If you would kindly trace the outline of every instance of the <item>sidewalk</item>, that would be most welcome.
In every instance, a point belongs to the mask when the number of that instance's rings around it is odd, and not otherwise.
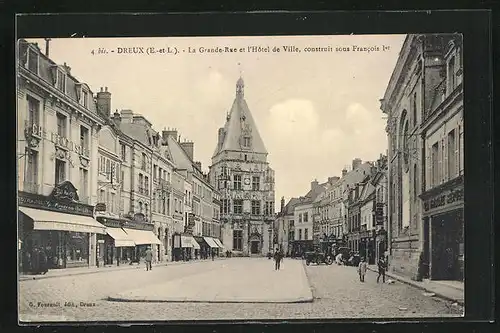
[[[37,280],[51,278],[70,276],[91,274],[125,270],[138,269],[145,269],[145,263],[143,263],[130,265],[128,264],[121,264],[120,266],[112,265],[114,266],[109,265],[100,267],[81,267],[75,268],[55,269],[51,269],[44,275],[34,275],[20,274],[18,281]],[[199,263],[203,262],[212,261],[209,259],[203,260],[197,259],[199,260],[181,261],[172,261],[156,263],[152,264],[153,267],[158,267],[176,265],[192,263]],[[222,260],[227,259],[224,257],[219,257],[214,260]]]
[[[434,293],[437,297],[457,303],[463,306],[464,304],[464,283],[457,281],[437,281],[429,280],[419,281],[415,281],[411,279],[397,274],[393,272],[388,271],[385,276],[406,284],[411,285],[415,287],[430,293]],[[369,265],[368,268],[370,270],[378,273],[378,267],[375,265]]]

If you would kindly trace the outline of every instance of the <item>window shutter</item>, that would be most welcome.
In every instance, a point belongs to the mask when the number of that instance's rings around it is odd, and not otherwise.
[[[449,142],[446,142],[446,139],[443,139],[442,143],[443,153],[443,164],[442,168],[443,176],[440,178],[442,178],[442,182],[444,182],[451,178],[450,172],[448,162],[448,146]],[[452,158],[451,155],[450,158]]]

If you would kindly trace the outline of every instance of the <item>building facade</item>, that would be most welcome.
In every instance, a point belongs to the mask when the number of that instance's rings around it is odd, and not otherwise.
[[[17,130],[19,134],[17,144],[18,164],[20,269],[29,272],[32,268],[33,259],[41,250],[46,254],[50,268],[64,268],[96,265],[97,247],[97,234],[105,234],[105,227],[95,220],[93,212],[97,199],[98,173],[98,133],[103,123],[97,112],[97,106],[90,88],[84,83],[77,80],[72,74],[70,66],[56,64],[34,44],[21,39],[18,43],[17,76]]]
[[[268,154],[251,113],[244,97],[244,80],[240,78],[236,85],[236,96],[231,109],[227,116],[225,126],[218,131],[218,143],[212,158],[212,163],[209,174],[210,182],[221,194],[221,218],[223,222],[223,242],[226,248],[232,251],[234,255],[265,255],[273,249],[273,227],[275,206],[274,171],[267,161]]]
[[[452,163],[448,158],[449,151],[456,157],[451,173],[458,176],[460,167],[460,132],[462,127],[461,62],[460,40],[456,35],[408,35],[403,44],[398,60],[381,104],[381,109],[388,117],[387,129],[389,146],[388,157],[389,206],[389,228],[391,269],[414,279],[419,279],[430,275],[431,249],[440,254],[432,254],[435,263],[448,267],[451,274],[436,272],[435,278],[460,278],[460,252],[463,247],[459,245],[463,234],[459,221],[455,229],[452,223],[438,222],[433,226],[425,221],[429,221],[430,202],[425,194],[432,188],[449,180],[446,171]],[[433,236],[435,240],[443,238],[445,243],[457,243],[434,250],[431,245]],[[448,146],[448,133],[447,125],[451,126],[450,144]],[[456,199],[456,202],[459,208],[463,199]],[[439,216],[435,221],[441,221]],[[443,225],[440,230],[439,223]]]

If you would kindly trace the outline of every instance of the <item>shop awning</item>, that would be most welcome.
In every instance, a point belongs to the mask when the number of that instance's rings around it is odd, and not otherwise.
[[[217,238],[213,238],[214,242],[217,244],[220,249],[224,249],[224,247],[220,240]]]
[[[55,230],[76,232],[91,233],[106,234],[106,227],[97,221],[92,217],[70,214],[51,211],[25,207],[19,207],[19,211],[26,215],[34,221],[34,230]]]
[[[199,244],[194,238],[195,237],[191,237],[191,241],[194,249],[199,249],[197,250],[201,249],[200,245]]]
[[[219,247],[215,242],[213,238],[209,237],[204,237],[204,239],[211,248],[217,248]]]
[[[106,227],[106,233],[114,239],[115,247],[133,247],[136,245],[133,239],[131,239],[129,235],[121,228],[116,228]]]
[[[156,237],[152,231],[142,230],[138,230],[134,229],[124,228],[124,230],[127,234],[128,237],[134,241],[135,245],[144,245],[153,244],[160,245],[161,243],[157,237]]]
[[[194,246],[191,240],[191,237],[183,235],[181,235],[181,247],[184,248],[194,247]]]

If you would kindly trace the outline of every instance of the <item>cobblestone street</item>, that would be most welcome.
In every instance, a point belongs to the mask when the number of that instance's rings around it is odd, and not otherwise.
[[[234,279],[238,279],[237,270],[244,266],[248,273],[255,276],[269,274],[266,270],[274,271],[273,262],[264,258],[252,259],[242,258],[235,258],[225,260],[197,262],[187,264],[156,267],[150,272],[146,272],[143,266],[128,270],[36,280],[28,280],[19,282],[20,302],[20,321],[125,321],[176,320],[260,319],[358,318],[427,317],[460,316],[463,312],[463,308],[437,298],[424,296],[422,291],[402,283],[396,282],[392,284],[376,284],[376,273],[368,271],[364,283],[359,282],[355,267],[309,265],[305,271],[315,299],[312,303],[275,304],[235,303],[162,303],[112,302],[105,300],[109,295],[145,287],[158,288],[162,283],[187,278],[194,279],[198,274],[201,278],[211,271],[210,276],[216,276],[217,271],[227,274],[235,271]],[[283,271],[275,272],[286,278],[287,265],[299,264],[299,260],[285,259]],[[229,281],[231,277],[224,276]]]

